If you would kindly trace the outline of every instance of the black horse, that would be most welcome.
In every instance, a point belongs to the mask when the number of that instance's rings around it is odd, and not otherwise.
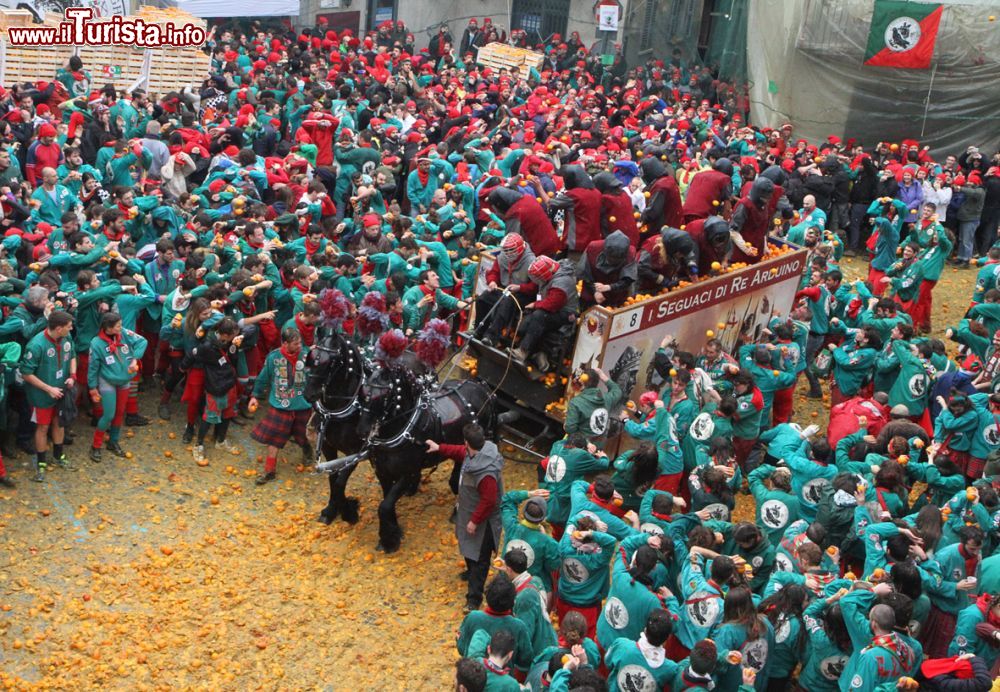
[[[431,440],[451,444],[463,444],[462,428],[469,422],[478,422],[491,438],[496,428],[496,403],[491,389],[481,382],[472,380],[449,380],[438,388],[425,377],[414,373],[412,368],[402,363],[389,366],[379,366],[366,380],[362,388],[362,412],[359,418],[357,432],[367,443],[357,459],[347,462],[356,464],[364,455],[370,459],[383,492],[383,499],[379,506],[379,549],[389,553],[398,550],[403,533],[398,521],[396,505],[402,495],[419,487],[421,470],[437,466],[443,459],[436,453],[428,453],[425,442]],[[455,463],[449,483],[453,492],[457,492],[460,464]]]
[[[304,396],[314,407],[318,430],[317,450],[327,459],[336,459],[340,454],[353,455],[362,449],[362,440],[357,431],[361,408],[359,400],[362,386],[372,368],[356,345],[335,332],[330,332],[318,340],[307,356],[307,377]],[[320,512],[319,521],[328,525],[339,515],[348,523],[356,523],[358,519],[358,499],[345,497],[345,489],[355,466],[350,466],[329,475],[330,496],[327,506]]]

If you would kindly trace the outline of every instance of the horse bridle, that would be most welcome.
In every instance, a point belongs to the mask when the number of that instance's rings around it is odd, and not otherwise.
[[[314,403],[317,413],[325,420],[339,420],[349,417],[360,407],[359,394],[365,378],[362,371],[362,376],[358,378],[358,383],[354,391],[348,394],[336,394],[332,398],[349,399],[348,405],[339,409],[329,409],[324,406],[323,401],[327,396],[327,389],[331,378],[328,376],[322,386],[320,398]],[[335,350],[321,344],[316,344],[313,349],[338,356],[341,350]],[[338,362],[335,369],[331,375],[339,371],[346,364]],[[348,349],[349,354],[348,359],[353,360],[359,357]],[[363,368],[363,364],[359,364],[358,367]]]

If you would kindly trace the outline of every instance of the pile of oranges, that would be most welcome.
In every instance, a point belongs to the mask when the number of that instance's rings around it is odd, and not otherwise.
[[[468,372],[470,376],[475,377],[478,372],[478,360],[470,356],[466,355],[462,359],[459,366],[464,370]]]
[[[559,411],[565,413],[567,406],[567,402],[564,396],[556,401],[551,403],[547,404],[545,408],[546,412],[551,413],[555,411]]]

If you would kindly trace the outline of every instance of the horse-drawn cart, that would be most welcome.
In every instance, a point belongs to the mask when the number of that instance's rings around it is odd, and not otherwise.
[[[495,388],[504,407],[519,414],[519,436],[525,444],[516,446],[530,449],[535,441],[561,435],[567,400],[573,395],[573,382],[584,366],[596,366],[606,371],[633,400],[654,383],[652,360],[664,336],[673,335],[686,350],[698,350],[709,338],[718,338],[729,351],[742,339],[757,340],[774,311],[788,315],[806,263],[806,251],[777,239],[770,239],[775,251],[760,264],[730,269],[658,295],[641,296],[620,308],[591,307],[582,313],[574,324],[549,336],[550,362],[559,364],[553,373],[543,374],[511,358],[507,350],[486,345],[475,339],[469,339],[469,356],[461,361],[462,367]],[[486,290],[485,276],[494,259],[486,254],[482,256],[475,294]]]

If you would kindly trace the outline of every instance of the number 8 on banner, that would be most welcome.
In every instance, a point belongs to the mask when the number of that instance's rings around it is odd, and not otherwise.
[[[640,329],[642,321],[643,306],[629,311],[615,315],[610,333],[608,338],[613,339]]]

